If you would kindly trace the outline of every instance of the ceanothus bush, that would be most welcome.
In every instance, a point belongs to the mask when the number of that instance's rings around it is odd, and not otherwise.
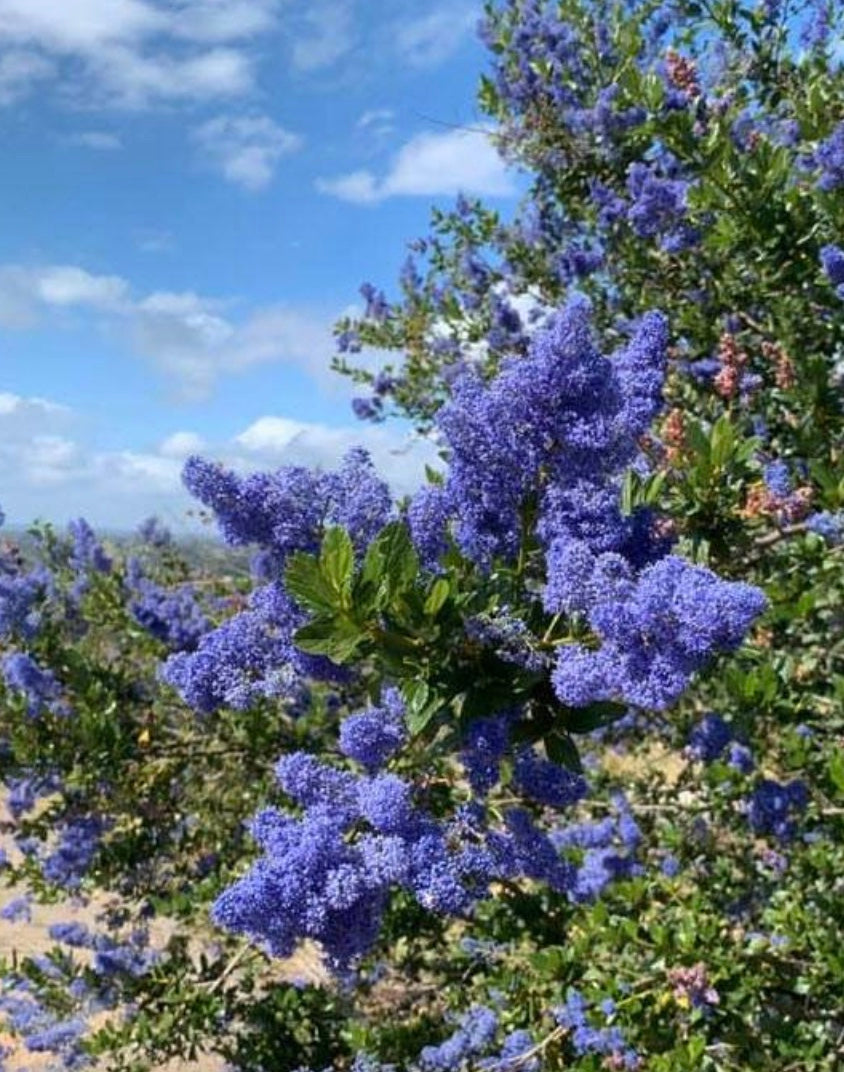
[[[840,876],[844,867],[841,637],[844,594],[844,305],[844,128],[840,5],[828,0],[622,2],[618,0],[492,0],[478,28],[490,55],[479,98],[496,146],[530,183],[524,202],[508,217],[462,195],[411,245],[395,289],[364,283],[361,314],[337,325],[338,367],[363,387],[354,412],[371,421],[405,414],[438,445],[443,464],[400,503],[360,448],[327,472],[292,466],[248,476],[196,457],[185,466],[185,485],[217,521],[226,548],[185,545],[150,518],[128,543],[102,541],[85,521],[0,544],[0,769],[8,792],[5,925],[27,918],[36,900],[94,898],[97,926],[62,916],[49,935],[56,947],[3,969],[0,1012],[18,1045],[72,1069],[94,1059],[126,1071],[213,1050],[232,1069],[436,1070],[645,1069],[655,1072],[835,1071],[841,1058]],[[379,350],[379,367],[353,364],[363,348]]]

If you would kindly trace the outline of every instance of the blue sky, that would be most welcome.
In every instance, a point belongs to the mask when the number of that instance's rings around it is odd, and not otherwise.
[[[177,524],[187,504],[178,479],[183,456],[195,449],[245,469],[297,462],[331,465],[352,442],[362,441],[398,488],[412,485],[429,445],[410,442],[400,427],[366,428],[349,416],[350,385],[329,372],[331,323],[358,302],[358,284],[368,279],[389,289],[404,258],[406,241],[425,232],[431,203],[451,201],[458,189],[479,194],[506,212],[513,206],[517,180],[505,170],[481,132],[473,95],[486,58],[474,32],[481,6],[474,0],[108,0],[0,0],[0,125],[5,148],[0,207],[0,502],[12,524],[39,517],[61,522],[82,514],[101,526],[127,528],[152,511]]]

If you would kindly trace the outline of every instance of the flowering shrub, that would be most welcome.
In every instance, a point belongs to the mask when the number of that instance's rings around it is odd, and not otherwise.
[[[8,795],[5,921],[26,918],[36,900],[91,898],[94,923],[69,918],[52,926],[53,949],[5,968],[0,1008],[20,1045],[76,1068],[99,1056],[111,1068],[139,1069],[209,1049],[237,1069],[468,1069],[830,1070],[842,1061],[841,889],[844,799],[842,610],[844,307],[840,10],[831,2],[616,4],[602,0],[504,0],[489,4],[480,29],[492,58],[480,92],[502,154],[531,174],[531,193],[510,221],[463,197],[413,246],[395,299],[364,283],[362,316],[338,324],[339,369],[370,388],[354,407],[367,420],[402,412],[440,445],[443,464],[411,498],[397,503],[361,449],[329,473],[294,467],[244,476],[203,458],[187,461],[184,483],[214,517],[229,551],[222,569],[193,568],[161,525],[147,520],[129,548],[105,547],[84,520],[0,551],[0,763]],[[353,368],[353,355],[367,345],[402,355],[378,373]]]

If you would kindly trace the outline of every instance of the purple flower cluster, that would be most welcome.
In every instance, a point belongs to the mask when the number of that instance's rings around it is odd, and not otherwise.
[[[547,657],[534,648],[535,641],[525,622],[510,613],[508,608],[504,607],[498,613],[470,618],[465,627],[467,636],[478,644],[489,648],[503,661],[533,672],[539,672],[547,667]]]
[[[789,841],[795,836],[797,829],[797,819],[805,810],[808,804],[808,793],[805,783],[797,779],[782,784],[772,779],[762,779],[754,789],[749,799],[747,809],[748,820],[753,831],[760,834],[770,834],[782,841]]]
[[[133,558],[127,564],[127,581],[132,591],[129,608],[134,618],[146,631],[173,651],[192,651],[197,647],[202,636],[210,630],[211,625],[198,603],[194,588],[187,584],[169,588],[163,587],[145,576],[138,560]]]
[[[731,726],[720,716],[711,711],[699,720],[699,722],[688,735],[687,754],[705,763],[710,763],[723,757],[726,750],[726,763],[741,774],[750,774],[755,765],[751,749],[737,740]]]
[[[324,526],[341,525],[347,529],[357,547],[365,547],[392,516],[392,501],[388,486],[378,477],[366,451],[356,448],[348,453],[338,471],[323,473],[296,466],[282,468],[272,473],[259,473],[241,477],[220,465],[195,457],[188,458],[183,476],[187,489],[214,513],[225,539],[232,545],[255,544],[271,554],[279,568],[292,551],[317,551]]]
[[[155,516],[149,516],[138,526],[138,536],[148,546],[159,549],[173,545],[173,536],[169,529]]]
[[[611,545],[629,537],[629,523],[619,514],[617,478],[636,453],[637,441],[659,409],[667,339],[666,320],[656,313],[641,318],[628,345],[612,359],[600,355],[591,336],[589,303],[577,296],[534,339],[527,358],[505,360],[498,376],[487,385],[474,373],[467,371],[455,382],[453,400],[441,409],[436,420],[450,452],[448,477],[442,491],[425,491],[422,508],[411,508],[411,525],[425,559],[437,545],[436,522],[453,518],[457,542],[467,556],[485,567],[497,556],[513,559],[522,543],[523,510],[530,498],[538,499],[539,535],[547,542],[562,532],[588,531]]]
[[[466,732],[460,757],[465,773],[474,792],[479,796],[485,796],[498,781],[500,774],[500,765],[509,747],[510,727],[517,716],[517,712],[507,712],[498,715],[474,720]]]
[[[99,816],[82,816],[62,822],[57,830],[57,842],[54,848],[46,855],[41,864],[42,875],[47,882],[70,889],[77,888],[90,866],[99,848],[101,837],[107,826],[106,820]]]
[[[833,513],[825,511],[813,514],[806,519],[806,529],[821,537],[831,546],[839,546],[844,540],[844,510]]]
[[[108,573],[112,567],[112,562],[89,523],[83,518],[79,518],[68,523],[68,531],[70,538],[70,546],[69,563],[74,572],[81,574],[91,571],[104,573]]]
[[[464,915],[497,878],[531,877],[565,893],[573,886],[575,868],[561,859],[551,840],[521,807],[506,811],[503,826],[490,829],[485,809],[479,802],[439,819],[419,805],[411,783],[376,768],[395,750],[401,707],[398,696],[388,690],[381,706],[350,717],[351,728],[341,734],[341,748],[368,768],[365,776],[329,766],[302,752],[281,758],[275,770],[282,789],[304,810],[298,819],[269,808],[253,818],[250,831],[265,853],[245,875],[221,895],[214,906],[214,919],[221,925],[265,943],[274,955],[289,955],[304,937],[319,941],[333,965],[341,969],[373,945],[391,889],[401,887],[411,892],[423,907],[442,914]],[[582,782],[553,764],[522,752],[516,766],[525,791],[561,807],[583,795]]]
[[[547,0],[528,0],[490,8],[486,19],[480,25],[480,34],[492,50],[494,85],[507,118],[504,128],[507,134],[506,144],[526,145],[535,152],[542,151],[542,164],[545,169],[565,167],[573,153],[595,152],[605,159],[614,157],[619,136],[646,121],[648,111],[639,104],[626,99],[614,74],[617,57],[604,19],[566,22],[558,5]],[[567,149],[548,148],[532,136],[537,128],[549,116],[565,130]],[[654,52],[645,46],[638,60],[649,67]]]
[[[822,266],[830,282],[836,289],[837,297],[844,299],[844,250],[834,244],[828,244],[821,249],[820,257]]]
[[[551,832],[550,839],[559,851],[580,852],[580,858],[577,864],[575,882],[569,895],[573,903],[593,902],[611,883],[628,878],[641,872],[641,867],[636,861],[635,853],[641,842],[641,831],[624,796],[619,794],[613,798],[617,814],[598,821],[575,823],[562,826]]]
[[[49,576],[46,570],[39,568],[24,573],[20,573],[11,568],[5,570],[0,559],[0,639],[6,639],[12,636],[18,636],[25,640],[31,640],[37,633],[41,625],[40,606],[48,590]]]
[[[458,1069],[475,1068],[492,1072],[506,1072],[518,1069],[524,1072],[540,1072],[540,1057],[529,1052],[537,1046],[532,1035],[524,1029],[517,1029],[500,1038],[500,1016],[494,1009],[484,1005],[476,1005],[458,1016],[449,1018],[457,1023],[451,1035],[438,1044],[423,1047],[417,1058],[407,1065],[408,1072],[453,1072]],[[356,1054],[350,1072],[398,1072],[396,1065],[382,1063],[368,1053]],[[297,1072],[311,1072],[307,1068]]]
[[[448,1072],[475,1058],[482,1056],[492,1048],[498,1031],[499,1023],[498,1015],[491,1009],[485,1006],[475,1006],[460,1017],[457,1030],[439,1045],[424,1047],[420,1054],[420,1067],[427,1072]]]
[[[688,752],[692,757],[705,763],[709,763],[720,757],[731,741],[733,737],[732,729],[719,714],[711,712],[706,714],[700,722],[696,724],[689,736],[687,748]]]
[[[548,564],[558,572],[549,579],[550,609],[582,610],[602,645],[595,651],[578,643],[562,647],[552,679],[559,700],[577,708],[597,700],[619,699],[638,707],[665,709],[678,699],[693,677],[717,651],[734,651],[766,604],[761,591],[742,583],[724,581],[708,570],[669,555],[635,575],[618,556],[595,556],[592,572],[584,572],[591,553],[587,547],[562,548]]]
[[[562,20],[551,5],[542,0],[528,0],[510,13],[517,16],[510,27],[511,45],[505,62],[498,62],[494,69],[496,86],[503,99],[517,112],[529,107],[538,100],[548,100],[557,112],[582,105],[579,93],[574,87],[589,84],[589,75],[579,34],[574,27]],[[481,38],[491,44],[495,41],[497,25],[494,20],[485,20],[480,27]],[[559,73],[559,78],[545,79],[540,72],[549,67]]]
[[[681,179],[663,177],[656,166],[638,162],[631,165],[628,174],[628,190],[631,200],[626,216],[634,233],[639,238],[663,237],[663,245],[671,250],[692,243],[691,232],[681,231],[680,228],[686,217],[689,183]],[[687,241],[680,241],[685,234]]]
[[[390,688],[385,691],[381,705],[350,715],[344,719],[340,729],[339,745],[342,753],[360,764],[370,772],[379,769],[400,749],[407,739],[404,704],[398,690]]]
[[[818,189],[828,192],[838,189],[844,182],[844,121],[833,130],[829,137],[816,146],[812,159],[815,166],[820,172],[817,182]]]
[[[316,552],[326,525],[344,525],[358,549],[363,550],[393,515],[389,488],[376,474],[365,450],[351,450],[337,472],[320,473],[296,466],[242,477],[222,467],[195,457],[187,461],[183,477],[188,489],[213,510],[228,543],[259,545],[261,572],[273,582],[252,592],[248,609],[198,637],[199,620],[192,615],[178,622],[183,637],[185,625],[196,643],[193,651],[178,651],[162,666],[161,678],[179,691],[188,704],[201,713],[210,713],[224,706],[245,709],[261,698],[295,698],[300,694],[302,679],[341,680],[347,675],[326,658],[305,655],[294,646],[292,636],[307,618],[275,579],[293,551]],[[149,615],[165,610],[154,598],[146,610]],[[177,612],[186,610],[180,602]]]
[[[52,671],[41,667],[29,654],[20,652],[11,652],[2,657],[0,668],[6,688],[11,692],[20,694],[26,699],[28,717],[37,718],[46,711],[61,715],[71,713],[68,705],[61,697],[61,686]]]
[[[298,699],[303,678],[340,681],[345,673],[324,657],[304,655],[292,642],[294,631],[305,622],[305,616],[277,582],[254,590],[251,595],[248,609],[230,618],[217,628],[202,635],[194,652],[181,651],[169,657],[160,670],[162,679],[177,690],[189,705],[201,714],[210,714],[222,707],[245,709],[262,698]]]
[[[61,1067],[68,1069],[82,1068],[91,1062],[81,1045],[81,1039],[87,1027],[83,1021],[75,1018],[60,1020],[39,1001],[32,983],[28,979],[8,977],[7,984],[11,984],[0,996],[0,1009],[12,1030],[23,1038],[24,1045],[30,1053],[51,1053],[61,1058]]]
[[[726,761],[729,766],[743,774],[749,774],[755,767],[752,751],[744,744],[735,738],[732,727],[718,714],[709,711],[693,728],[689,736],[686,752],[693,758],[708,764],[726,755]]]
[[[593,1054],[603,1056],[613,1062],[606,1067],[633,1070],[640,1068],[640,1060],[635,1050],[629,1046],[620,1027],[605,1024],[596,1027],[589,1017],[590,1005],[579,991],[573,989],[568,992],[565,1003],[552,1011],[557,1023],[568,1031],[572,1046],[579,1057]],[[613,1002],[603,1002],[600,1011],[606,1017],[611,1017],[614,1011]]]

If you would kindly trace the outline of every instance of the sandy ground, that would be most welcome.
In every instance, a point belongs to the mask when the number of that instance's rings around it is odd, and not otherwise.
[[[31,920],[13,922],[0,919],[0,958],[8,962],[14,958],[50,951],[56,944],[49,936],[48,929],[52,923],[76,920],[97,929],[96,917],[98,909],[105,902],[82,905],[68,902],[55,905],[31,904]],[[303,979],[318,984],[327,980],[316,949],[304,949],[288,962],[279,962],[278,980],[282,985],[286,980]],[[27,1051],[20,1040],[4,1028],[3,1016],[0,1012],[0,1045],[8,1046],[13,1050],[3,1066],[12,1070],[28,1070],[39,1072],[49,1067],[53,1054],[33,1054]],[[173,1061],[155,1067],[155,1072],[221,1072],[225,1062],[216,1056],[209,1055],[192,1062]],[[166,941],[170,928],[165,920],[153,925],[150,944],[160,948]],[[25,892],[8,886],[0,886],[0,907]],[[0,844],[13,862],[20,856],[11,838],[0,835]],[[0,821],[9,817],[0,800]],[[100,1023],[116,1013],[104,1013]],[[109,1067],[105,1062],[95,1067],[104,1070]]]

